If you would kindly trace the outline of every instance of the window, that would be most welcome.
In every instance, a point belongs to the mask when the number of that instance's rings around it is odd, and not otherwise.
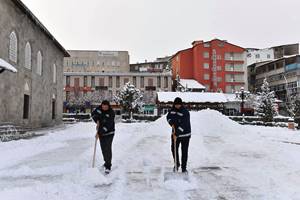
[[[66,91],[66,101],[69,101],[70,97],[70,91]]]
[[[40,51],[38,51],[37,56],[37,71],[36,69],[37,74],[42,75],[42,55]]]
[[[217,77],[217,82],[222,82],[222,77]]]
[[[56,100],[54,99],[52,99],[52,119],[55,119],[56,117]]]
[[[222,71],[222,66],[217,66],[217,71]]]
[[[9,49],[9,59],[14,62],[17,63],[18,47],[18,42],[17,37],[15,32],[14,31],[10,34]]]
[[[164,87],[166,88],[170,87],[168,85],[168,77],[164,77]]]
[[[133,85],[136,86],[136,77],[134,75],[133,80]]]
[[[116,78],[116,87],[119,88],[120,86],[120,77],[118,75]]]
[[[269,54],[267,54],[267,58],[270,59],[271,57],[271,55]]]
[[[144,88],[144,77],[141,77],[140,80],[140,87],[143,88]]]
[[[157,87],[160,88],[161,86],[161,77],[157,77]]]
[[[95,88],[95,76],[92,76],[91,79],[91,87],[94,88]]]
[[[204,74],[204,80],[209,80],[210,79],[210,75],[208,74]]]
[[[153,80],[154,79],[150,78],[148,80],[148,86],[153,86]]]
[[[203,57],[205,58],[209,58],[209,52],[203,52]]]
[[[56,66],[57,65],[53,64],[53,83],[56,83],[57,79],[57,71]]]
[[[204,63],[203,67],[205,68],[203,69],[209,69],[209,63]]]
[[[124,85],[129,82],[129,78],[124,78],[123,82],[124,84]]]
[[[84,76],[84,87],[87,87],[87,76]]]
[[[29,42],[27,42],[25,48],[25,68],[30,69],[31,69],[31,47]]]
[[[113,98],[113,94],[112,90],[109,90],[109,99],[112,99]]]
[[[99,78],[99,86],[104,86],[104,78]]]
[[[109,86],[111,89],[113,82],[112,77],[110,75],[109,80]]]
[[[255,57],[257,59],[261,58],[260,57],[260,54],[256,54]]]
[[[225,71],[234,71],[234,67],[233,64],[226,63],[225,66]]]
[[[24,97],[23,112],[23,119],[28,119],[29,117],[29,95],[26,95],[25,93]]]
[[[217,55],[217,60],[221,60],[222,58],[222,56],[221,55]]]
[[[70,76],[66,76],[66,85],[69,86],[70,86]]]

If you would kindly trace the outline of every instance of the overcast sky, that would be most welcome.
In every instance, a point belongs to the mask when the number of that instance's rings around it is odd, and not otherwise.
[[[103,50],[125,50],[129,51],[131,63],[141,62],[146,59],[150,61],[156,58],[174,54],[179,50],[190,47],[193,40],[210,40],[214,38],[219,38],[244,47],[254,47],[261,48],[289,43],[298,43],[300,39],[300,0],[295,0],[22,0],[66,49]]]

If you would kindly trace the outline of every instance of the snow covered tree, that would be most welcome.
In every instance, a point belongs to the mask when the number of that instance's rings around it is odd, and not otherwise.
[[[137,90],[137,88],[134,85],[129,82],[125,84],[125,85],[121,90],[115,97],[114,99],[117,104],[121,105],[124,111],[129,114],[130,118],[131,121],[133,117],[132,114],[138,112],[142,112],[143,106],[143,100],[142,102],[143,96],[138,88]]]
[[[290,116],[294,118],[297,117],[299,118],[300,116],[300,101],[297,97],[297,95],[293,95],[289,97],[289,102],[286,107],[287,107],[287,111]]]
[[[254,109],[255,107],[255,113],[259,116],[261,117],[264,122],[272,122],[275,115],[277,115],[277,112],[275,104],[275,95],[274,91],[270,91],[269,84],[267,81],[267,79],[265,78],[261,87],[261,92],[258,92],[257,96],[256,97],[255,104]]]

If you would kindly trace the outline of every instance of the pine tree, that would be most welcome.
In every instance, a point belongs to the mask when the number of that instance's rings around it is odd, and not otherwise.
[[[121,105],[124,111],[129,114],[130,118],[131,121],[132,119],[132,114],[137,112],[141,112],[143,108],[143,100],[142,102],[143,96],[138,88],[137,90],[137,88],[134,85],[129,82],[125,84],[125,85],[121,90],[115,97],[114,99],[117,104]]]
[[[270,91],[269,84],[267,81],[267,79],[265,78],[262,86],[261,87],[261,92],[258,92],[255,103],[255,113],[259,116],[261,117],[264,122],[272,122],[275,115],[277,115],[277,111],[275,105],[275,95],[274,91]]]

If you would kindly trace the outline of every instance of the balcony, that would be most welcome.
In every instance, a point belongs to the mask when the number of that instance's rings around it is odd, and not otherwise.
[[[300,63],[292,63],[294,64],[290,64],[285,66],[285,70],[288,71],[299,69],[300,69]]]

